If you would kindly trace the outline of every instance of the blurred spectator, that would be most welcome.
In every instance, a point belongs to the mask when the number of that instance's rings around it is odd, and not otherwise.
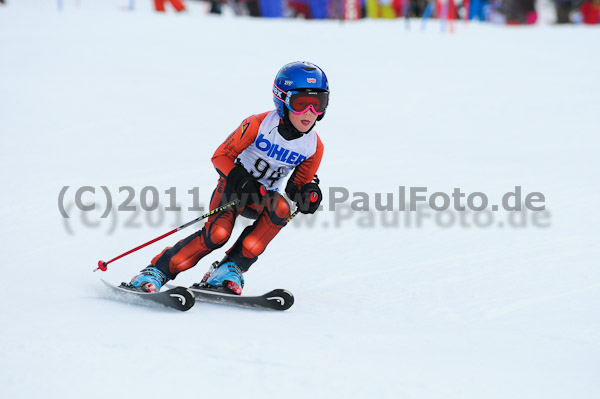
[[[259,17],[261,16],[259,4],[259,0],[235,0],[240,3],[244,4],[247,10],[249,15],[255,17]]]
[[[307,19],[324,19],[329,17],[334,18],[338,17],[335,8],[337,5],[337,0],[288,0],[288,7],[294,17],[302,16]],[[330,16],[330,10],[334,10],[333,11]]]
[[[557,16],[557,24],[567,24],[572,22],[570,16],[572,8],[572,0],[555,0],[555,4]]]
[[[328,17],[332,19],[344,19],[345,0],[330,0],[328,6]],[[357,0],[358,3],[361,0]]]
[[[177,11],[180,12],[185,10],[185,5],[184,5],[182,0],[154,0],[155,7],[156,11],[161,12],[165,12],[165,4],[166,2],[170,2]]]
[[[212,14],[221,14],[222,12],[222,1],[220,0],[209,0],[210,6],[209,13]]]
[[[328,18],[328,9],[330,0],[309,0],[310,9],[313,19],[323,19]]]
[[[327,12],[327,17],[333,19],[338,19],[342,20],[347,19],[351,19],[351,20],[363,18],[365,17],[365,0],[329,0],[329,2],[326,6]]]
[[[301,17],[307,19],[312,19],[312,16],[308,2],[304,0],[288,0],[288,7],[289,7],[293,17]]]
[[[537,21],[537,13],[535,9],[535,0],[505,0],[505,8],[506,22],[508,25],[535,24]]]
[[[444,18],[450,20],[457,20],[457,8],[454,0],[450,0],[444,1],[440,0],[436,0],[435,5],[435,10],[437,17],[441,19]]]
[[[259,2],[260,12],[263,17],[274,18],[280,18],[284,16],[284,7],[283,0],[260,0]]]
[[[201,0],[207,2],[209,7],[208,12],[211,14],[222,14],[224,5],[230,6],[236,16],[249,15],[255,17],[260,17],[261,15],[259,7],[259,0]]]
[[[378,1],[376,0],[365,0],[366,16],[369,18],[379,18],[379,8]]]
[[[429,2],[429,0],[411,0],[410,5],[411,3],[410,7],[411,15],[413,15],[416,17],[422,17],[427,6]]]
[[[410,4],[411,0],[392,0],[391,4],[395,17],[401,18],[404,16],[405,12],[408,12],[410,8]]]
[[[393,4],[398,2],[394,0],[365,0],[366,11],[368,18],[395,18],[401,16],[401,12],[398,16],[395,10],[402,7],[402,0],[400,2],[400,4]],[[408,1],[410,0],[403,0]]]
[[[600,0],[595,0],[591,1],[586,1],[581,5],[580,9],[583,19],[584,24],[598,24],[600,19]]]
[[[469,4],[470,9],[469,10],[469,20],[477,19],[481,21],[487,21],[490,11],[491,5],[489,0],[471,0]]]
[[[397,17],[397,15],[395,9],[394,10],[393,0],[379,0],[380,14],[381,18],[392,19]],[[399,18],[400,16],[401,18],[402,14],[400,11]]]
[[[572,11],[578,9],[586,0],[554,0],[556,8],[557,16],[557,24],[565,24],[572,23],[571,16],[570,16]]]

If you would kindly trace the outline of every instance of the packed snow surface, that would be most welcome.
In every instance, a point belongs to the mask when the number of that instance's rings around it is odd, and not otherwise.
[[[138,1],[134,12],[127,11],[129,1],[65,1],[61,13],[53,1],[11,1],[0,8],[0,128],[2,287],[0,294],[0,397],[5,398],[231,397],[254,398],[599,398],[600,312],[598,147],[600,75],[597,27],[511,27],[457,23],[451,35],[434,20],[422,31],[420,21],[357,21],[268,20],[205,15],[205,4],[190,2],[188,14],[153,14],[150,1]],[[279,66],[294,60],[310,60],[325,69],[331,84],[331,104],[316,128],[326,147],[319,174],[325,194],[324,210],[311,217],[299,214],[276,238],[246,276],[245,294],[261,294],[276,287],[293,291],[297,303],[287,312],[257,311],[200,303],[186,313],[116,301],[100,281],[126,282],[156,254],[202,227],[200,223],[109,265],[108,271],[92,273],[99,259],[108,260],[204,213],[193,207],[207,204],[218,177],[210,161],[213,151],[245,117],[272,109],[271,85]],[[546,210],[517,213],[446,211],[399,212],[401,187],[427,187],[427,193],[486,193],[490,207],[517,186],[523,193],[542,192]],[[184,286],[200,280],[212,261],[220,259],[233,240],[173,281]],[[88,186],[80,205],[96,204],[96,210],[81,211],[75,202],[78,189]],[[376,193],[382,202],[390,195],[394,211],[377,211]],[[135,211],[116,211],[131,194]],[[152,208],[153,193],[158,194],[159,208],[149,213],[141,207]],[[106,191],[112,195],[113,208],[102,218],[107,206]],[[347,191],[343,205],[330,203]]]

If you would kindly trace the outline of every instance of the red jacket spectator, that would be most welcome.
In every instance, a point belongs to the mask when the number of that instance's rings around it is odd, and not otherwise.
[[[185,6],[182,0],[154,0],[155,7],[156,11],[163,12],[165,12],[165,4],[167,1],[170,2],[177,11],[180,12],[185,10]]]
[[[594,1],[587,1],[581,5],[580,10],[582,14],[583,18],[583,22],[586,24],[598,24],[600,17],[600,0],[596,0]]]

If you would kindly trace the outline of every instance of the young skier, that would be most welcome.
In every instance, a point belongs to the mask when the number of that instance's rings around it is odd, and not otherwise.
[[[220,177],[210,202],[211,211],[237,198],[238,204],[210,216],[202,229],[164,250],[152,259],[151,264],[132,279],[130,284],[137,289],[149,292],[158,292],[167,281],[175,278],[177,274],[194,266],[205,256],[226,243],[231,235],[236,218],[240,215],[257,219],[245,229],[220,263],[205,274],[202,283],[211,288],[228,290],[240,296],[244,283],[243,275],[264,251],[268,244],[286,224],[290,214],[289,204],[281,194],[284,179],[292,172],[284,191],[302,213],[315,213],[322,199],[322,194],[317,182],[313,181],[323,155],[323,144],[313,128],[324,116],[329,101],[329,88],[326,74],[317,66],[307,62],[293,62],[282,67],[277,74],[273,86],[273,100],[277,109],[248,117],[218,148],[211,159]]]

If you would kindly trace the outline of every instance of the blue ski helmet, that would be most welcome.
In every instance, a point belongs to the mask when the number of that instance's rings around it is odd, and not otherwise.
[[[316,65],[308,62],[298,61],[284,65],[277,74],[273,86],[273,99],[280,118],[284,119],[284,113],[287,95],[289,91],[307,89],[329,93],[328,80],[323,70]],[[326,115],[324,110],[322,114],[316,118],[319,121]]]

